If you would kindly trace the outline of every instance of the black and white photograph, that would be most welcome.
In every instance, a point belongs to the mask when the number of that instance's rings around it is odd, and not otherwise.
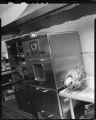
[[[95,32],[96,8],[96,4],[82,3],[33,3],[25,3],[27,2],[15,3],[10,2],[7,4],[0,4],[1,33],[1,116],[2,120],[7,119],[70,119],[95,119],[95,59],[95,38],[96,30]]]

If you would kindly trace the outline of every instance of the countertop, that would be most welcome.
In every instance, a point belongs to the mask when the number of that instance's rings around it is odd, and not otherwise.
[[[89,102],[94,103],[94,77],[92,76],[88,77],[87,76],[88,86],[86,88],[81,91],[76,91],[66,92],[64,88],[63,90],[59,92],[59,95],[62,97],[66,97],[78,100]]]

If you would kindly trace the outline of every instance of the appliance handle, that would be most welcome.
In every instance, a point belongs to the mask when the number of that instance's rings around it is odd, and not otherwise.
[[[42,90],[43,93],[50,91],[48,90]]]
[[[41,92],[45,93],[49,91],[48,89],[44,89],[37,87],[36,86],[36,90],[40,90]]]
[[[45,113],[48,118],[50,118],[54,116],[54,114],[50,114],[43,110],[42,109],[41,113]]]
[[[55,114],[51,114],[47,116],[50,118],[54,116],[54,115]]]
[[[36,86],[36,90],[39,90],[41,88],[37,87]]]

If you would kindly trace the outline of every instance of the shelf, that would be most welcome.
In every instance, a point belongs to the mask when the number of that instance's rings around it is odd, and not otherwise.
[[[94,88],[92,88],[88,86],[89,87],[87,87],[81,91],[77,91],[65,92],[65,89],[59,92],[59,95],[62,97],[66,97],[71,98],[77,100],[81,100],[82,101],[94,103]],[[94,77],[90,77],[87,79],[90,79],[92,81]]]
[[[15,84],[14,83],[22,81],[23,80],[16,80],[18,81],[13,81],[2,84],[1,87],[11,84]]]
[[[9,71],[5,71],[0,74],[3,75],[4,75],[12,73],[11,72],[11,70],[7,70]]]

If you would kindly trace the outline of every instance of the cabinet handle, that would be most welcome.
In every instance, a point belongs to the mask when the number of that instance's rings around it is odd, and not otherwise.
[[[54,114],[50,114],[52,115],[48,115],[49,118],[54,116]]]
[[[41,88],[37,87],[36,90],[39,90]]]
[[[41,89],[38,87],[37,86],[36,90],[39,90],[44,93],[48,91],[50,90],[45,90]]]
[[[47,59],[40,59],[40,61],[45,61]]]
[[[30,105],[32,103],[29,102],[26,104]]]
[[[50,90],[44,90],[41,92],[45,93],[46,92]]]
[[[44,113],[44,110],[42,110],[41,113]]]
[[[48,115],[43,109],[41,112],[42,113],[46,113],[48,118],[50,118],[54,116],[54,114],[52,114]]]

